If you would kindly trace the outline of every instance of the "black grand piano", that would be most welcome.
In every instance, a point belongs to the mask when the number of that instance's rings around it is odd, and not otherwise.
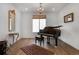
[[[39,34],[42,39],[43,36],[47,36],[47,43],[50,44],[50,39],[52,36],[55,40],[55,46],[59,45],[57,44],[58,42],[57,43],[58,39],[59,35],[60,37],[61,31],[59,28],[62,26],[56,26],[54,27],[48,26],[44,28],[44,29],[39,31],[38,34],[38,36]]]

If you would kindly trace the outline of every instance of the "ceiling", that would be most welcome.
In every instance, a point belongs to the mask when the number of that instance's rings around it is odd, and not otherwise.
[[[21,12],[36,12],[36,10],[40,7],[40,3],[14,3],[13,5],[18,8]],[[42,3],[42,6],[45,10],[45,12],[58,12],[64,7],[69,4],[67,3]]]

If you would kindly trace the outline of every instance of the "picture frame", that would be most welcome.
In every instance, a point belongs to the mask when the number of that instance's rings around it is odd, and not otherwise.
[[[73,22],[74,19],[73,18],[74,14],[72,13],[69,14],[64,16],[64,23]]]
[[[9,10],[8,13],[8,28],[9,32],[14,32],[15,30],[15,10]]]

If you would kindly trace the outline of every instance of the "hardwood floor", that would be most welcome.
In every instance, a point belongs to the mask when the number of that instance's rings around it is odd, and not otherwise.
[[[47,42],[45,38],[45,43],[44,41],[45,44],[41,46],[53,52],[57,55],[79,55],[79,51],[72,47],[60,40],[57,42],[59,42],[57,47],[54,46],[54,40],[51,40],[51,44],[49,45],[47,45],[46,41]],[[33,39],[29,39],[23,38],[19,40],[15,43],[8,49],[7,54],[9,54],[13,55],[11,54],[16,55],[22,55],[26,53],[22,53],[24,52],[20,50],[20,48],[31,44],[35,44],[35,40]],[[39,45],[39,44],[40,43],[36,44]]]

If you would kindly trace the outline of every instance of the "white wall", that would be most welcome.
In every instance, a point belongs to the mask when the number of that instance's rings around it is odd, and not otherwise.
[[[18,32],[19,34],[19,38],[18,39],[22,37],[21,24],[22,26],[21,21],[22,20],[21,17],[22,19],[21,13],[16,7],[15,11],[16,9],[16,16],[15,23],[16,21],[15,25],[16,29],[15,27],[15,32]]]
[[[58,19],[60,24],[62,24],[64,26],[61,28],[62,32],[61,39],[65,42],[78,49],[79,49],[79,4],[75,3],[77,4],[70,4],[62,9],[60,13],[59,14],[59,18]],[[74,21],[69,23],[64,23],[64,17],[63,19],[64,15],[66,15],[70,13],[74,12],[72,13],[74,13]]]
[[[47,17],[46,22],[47,26],[53,26],[58,25],[58,14],[56,13],[50,12],[52,13],[47,13]]]
[[[10,4],[0,4],[0,40],[7,40],[7,38],[6,38],[8,35],[8,10],[12,8],[13,6]]]
[[[22,13],[22,17],[21,22],[22,26],[21,24],[22,28],[21,26],[22,36],[24,38],[33,38],[32,27],[32,13],[24,12],[26,13]]]
[[[0,3],[0,40],[7,40],[9,45],[10,41],[11,43],[12,41],[13,40],[9,39],[8,34],[9,33],[8,30],[8,10],[13,9],[15,9],[16,10],[16,15],[16,19],[15,19],[17,24],[16,25],[16,29],[14,29],[18,32],[19,31],[17,27],[19,26],[18,20],[20,19],[20,15],[19,10],[17,13],[17,9],[16,9],[15,8],[12,4]]]

